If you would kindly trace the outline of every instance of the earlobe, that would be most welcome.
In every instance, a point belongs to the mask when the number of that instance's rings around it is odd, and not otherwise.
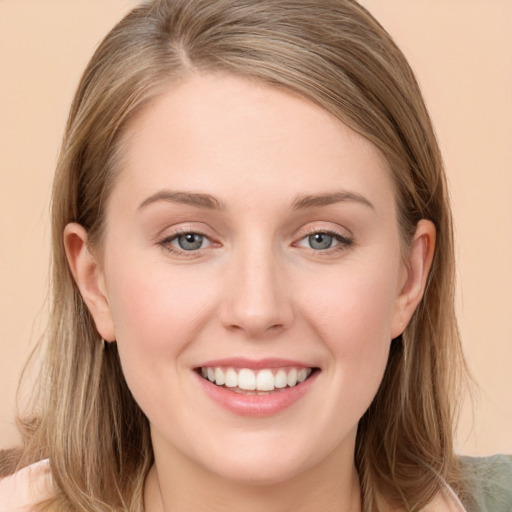
[[[434,253],[436,237],[436,228],[432,221],[423,219],[418,222],[409,251],[407,264],[405,270],[405,276],[395,303],[395,309],[391,332],[391,339],[395,338],[401,334],[405,329],[422,298],[425,290],[428,277],[432,264]]]
[[[115,341],[116,335],[105,284],[103,273],[99,263],[90,250],[88,244],[88,235],[86,230],[80,225],[76,223],[70,223],[64,228],[64,245],[69,266],[74,279],[85,302],[93,318],[99,334],[107,341]]]

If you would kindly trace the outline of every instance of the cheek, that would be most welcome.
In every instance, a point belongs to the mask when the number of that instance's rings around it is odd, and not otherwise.
[[[334,275],[324,280],[325,285],[321,287],[308,287],[307,295],[308,299],[304,301],[305,305],[303,311],[305,316],[315,323],[317,328],[324,333],[324,338],[332,350],[337,352],[346,350],[359,349],[377,344],[380,340],[390,341],[391,324],[396,298],[396,280],[393,272],[383,269],[379,272],[371,272],[368,268],[361,272],[349,271],[342,274]]]
[[[188,335],[201,321],[203,314],[208,307],[210,300],[206,279],[202,279],[198,273],[192,276],[189,272],[163,265],[135,265],[124,258],[109,274],[110,278],[107,284],[110,305],[116,327],[118,341],[152,345],[165,340],[164,346],[168,347],[170,340],[186,339]]]
[[[107,285],[110,305],[116,332],[116,337],[124,374],[134,395],[138,393],[137,389],[146,388],[150,391],[151,383],[160,382],[168,382],[171,376],[168,370],[179,367],[180,355],[197,336],[210,315],[212,307],[212,291],[200,275],[191,276],[189,272],[161,264],[136,264],[124,255],[117,265],[111,265]]]
[[[309,325],[317,332],[330,354],[331,363],[327,369],[330,379],[339,395],[338,408],[343,411],[352,411],[359,419],[370,404],[381,382],[387,363],[391,339],[391,326],[396,295],[396,283],[395,274],[392,269],[371,272],[369,265],[364,272],[349,272],[324,281],[330,284],[321,290],[309,288],[309,300],[303,314],[308,320]]]

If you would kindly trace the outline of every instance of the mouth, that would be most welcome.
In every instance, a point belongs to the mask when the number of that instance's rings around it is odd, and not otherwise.
[[[278,358],[268,358],[256,360],[238,357],[205,361],[193,369],[201,389],[211,401],[232,414],[253,418],[261,418],[273,416],[298,403],[303,403],[304,397],[312,394],[314,389],[320,389],[315,384],[321,372],[320,367],[312,366],[293,360]]]
[[[253,369],[245,367],[222,366],[212,365],[199,367],[194,370],[205,380],[216,386],[238,394],[247,395],[267,395],[285,391],[299,386],[321,370],[316,367],[292,366]]]

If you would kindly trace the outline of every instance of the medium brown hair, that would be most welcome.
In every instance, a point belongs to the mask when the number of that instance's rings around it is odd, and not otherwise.
[[[435,256],[424,296],[404,334],[392,342],[386,373],[375,399],[359,423],[355,459],[362,486],[364,511],[382,510],[384,503],[417,511],[434,497],[446,482],[459,492],[461,485],[459,465],[453,451],[454,402],[465,367],[454,312],[454,256],[451,214],[442,160],[432,125],[412,70],[390,36],[366,10],[353,0],[154,0],[134,9],[108,34],[95,53],[83,75],[70,112],[54,184],[52,212],[53,249],[51,313],[43,363],[31,416],[19,422],[26,442],[21,464],[48,457],[58,492],[53,503],[64,510],[106,512],[122,508],[134,512],[141,508],[144,480],[153,461],[148,422],[126,387],[115,344],[105,349],[67,266],[63,243],[63,230],[68,222],[78,222],[87,229],[92,246],[101,246],[106,202],[120,166],[123,149],[119,139],[129,118],[191,71],[227,73],[256,80],[295,92],[319,105],[374,144],[387,158],[395,185],[399,227],[404,251],[420,219],[430,219],[438,229]]]

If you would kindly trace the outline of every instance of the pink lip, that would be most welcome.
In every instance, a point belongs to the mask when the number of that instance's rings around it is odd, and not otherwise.
[[[258,360],[236,357],[238,358],[229,358],[206,361],[197,366],[197,368],[206,367],[225,367],[242,368],[255,369],[253,370],[268,368],[268,369],[277,368],[293,367],[302,368],[310,368],[313,366],[296,361],[287,359],[275,358],[267,358]]]
[[[194,372],[202,388],[210,399],[229,411],[239,416],[252,417],[265,417],[273,415],[287,408],[295,403],[309,391],[316,380],[320,372],[315,372],[305,381],[295,386],[275,391],[265,395],[248,395],[237,393],[226,388],[218,386],[203,378],[196,372]],[[220,364],[210,362],[204,366],[231,366],[238,367],[233,364],[226,364],[226,359]],[[304,366],[295,364],[286,364],[286,366]],[[254,365],[240,366],[245,367],[254,368]],[[273,366],[263,366],[270,369]],[[283,366],[282,359],[279,366]]]

